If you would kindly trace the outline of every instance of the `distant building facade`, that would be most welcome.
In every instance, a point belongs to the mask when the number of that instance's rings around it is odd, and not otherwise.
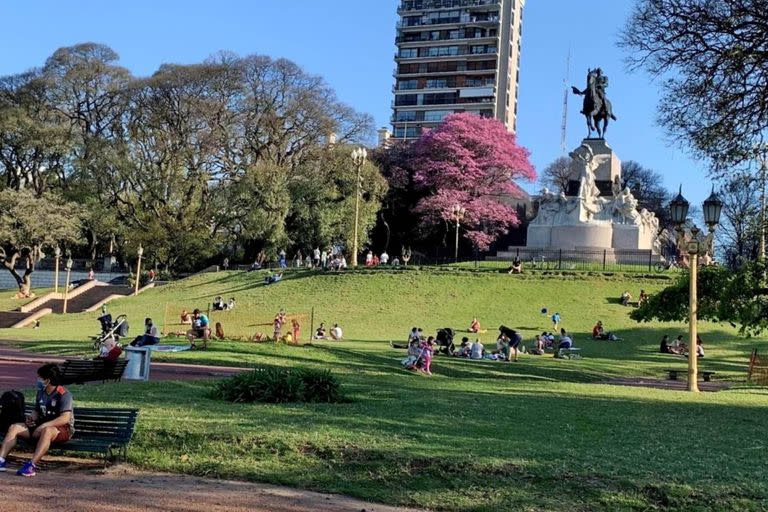
[[[413,139],[418,137],[424,128],[434,127],[451,113],[469,112],[502,121],[510,132],[515,132],[517,110],[523,9],[525,0],[400,0],[396,42],[397,46],[392,125],[394,139]]]

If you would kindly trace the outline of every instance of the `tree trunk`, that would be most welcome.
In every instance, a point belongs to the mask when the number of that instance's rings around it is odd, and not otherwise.
[[[31,290],[31,275],[34,271],[34,250],[26,247],[18,251],[14,251],[9,261],[4,250],[0,249],[0,261],[5,268],[9,271],[16,281],[19,289],[17,298],[29,298],[34,296]],[[26,260],[26,267],[23,276],[18,273],[15,268],[16,263],[20,256]]]

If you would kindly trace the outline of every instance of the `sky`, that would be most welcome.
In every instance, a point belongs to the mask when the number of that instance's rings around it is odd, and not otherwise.
[[[0,20],[4,21],[0,37],[0,75],[18,73],[40,65],[58,48],[88,41],[107,44],[121,56],[120,63],[137,76],[148,76],[164,63],[194,64],[223,49],[241,55],[260,54],[291,59],[309,72],[324,77],[342,101],[373,116],[378,127],[389,127],[391,108],[398,0],[165,0],[132,0],[128,3],[87,0],[72,2],[0,0]],[[539,171],[562,153],[560,141],[566,59],[570,49],[571,61],[568,83],[583,89],[588,67],[601,67],[609,79],[608,95],[619,121],[611,123],[605,138],[621,160],[634,160],[661,173],[666,187],[674,191],[682,183],[684,196],[694,204],[699,204],[707,197],[711,184],[704,163],[693,160],[686,152],[670,142],[655,121],[660,86],[641,73],[630,73],[623,64],[624,54],[615,44],[634,0],[527,0],[524,15],[517,136],[518,142],[530,150],[532,162]],[[586,124],[580,111],[580,97],[570,95],[567,120],[567,148],[574,149],[586,135]],[[528,191],[538,191],[537,184],[524,185]]]

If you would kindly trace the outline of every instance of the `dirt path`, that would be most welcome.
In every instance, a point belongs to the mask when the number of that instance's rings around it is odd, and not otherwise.
[[[2,490],[3,512],[143,512],[148,511],[195,512],[412,512],[417,510],[373,504],[338,495],[330,495],[277,486],[140,471],[126,465],[120,465],[106,470],[81,467],[77,470],[68,464],[66,468],[41,470],[35,478],[17,477],[14,472],[0,473],[0,486]]]

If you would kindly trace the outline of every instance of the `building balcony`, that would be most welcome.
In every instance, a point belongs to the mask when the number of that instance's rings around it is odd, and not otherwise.
[[[421,2],[410,2],[406,0],[401,2],[397,10],[398,14],[403,14],[408,13],[412,14],[420,12],[446,10],[461,8],[472,8],[497,7],[501,5],[501,0],[425,0]]]
[[[396,62],[407,61],[416,61],[420,62],[433,61],[444,61],[459,58],[463,60],[470,58],[487,58],[490,56],[498,57],[498,48],[488,49],[483,52],[474,52],[467,49],[460,50],[458,53],[443,55],[430,55],[416,56],[402,57],[398,54],[393,55]]]

